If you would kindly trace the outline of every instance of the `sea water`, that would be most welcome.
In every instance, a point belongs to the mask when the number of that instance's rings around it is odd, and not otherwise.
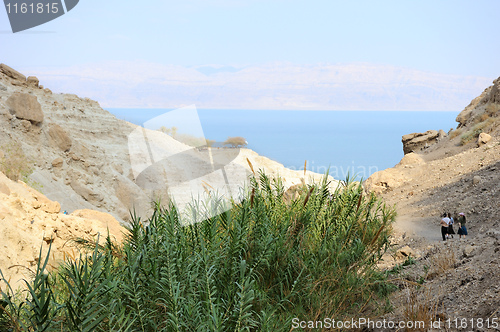
[[[331,175],[338,179],[345,179],[348,174],[359,179],[366,178],[377,171],[392,167],[399,162],[403,155],[401,137],[406,134],[417,132],[424,132],[431,129],[448,131],[456,126],[456,112],[419,111],[294,111],[272,110],[229,110],[199,109],[198,113],[205,138],[221,142],[225,141],[228,137],[243,136],[248,142],[248,147],[260,154],[281,163],[291,169],[302,170],[306,160],[308,170],[324,174],[328,170]],[[118,118],[140,125],[149,120],[171,110],[165,109],[135,109],[109,108],[108,110]]]

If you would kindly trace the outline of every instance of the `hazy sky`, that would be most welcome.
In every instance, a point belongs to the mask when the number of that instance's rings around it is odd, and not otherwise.
[[[30,68],[63,68],[121,61],[180,66],[189,68],[207,65],[249,67],[278,62],[300,66],[311,65],[363,63],[374,65],[388,65],[432,73],[471,76],[490,79],[500,76],[500,44],[498,34],[498,15],[500,11],[500,0],[439,1],[413,0],[380,1],[370,0],[363,1],[227,0],[138,1],[120,0],[82,0],[74,9],[56,20],[24,32],[11,34],[5,9],[0,8],[0,61],[17,69]]]

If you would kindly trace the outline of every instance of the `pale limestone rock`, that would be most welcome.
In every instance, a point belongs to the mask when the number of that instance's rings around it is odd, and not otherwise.
[[[34,123],[39,123],[43,122],[44,116],[41,106],[37,99],[37,97],[26,93],[15,92],[8,98],[6,103],[9,108],[11,113],[20,119],[28,120]]]
[[[72,140],[64,130],[63,128],[56,124],[51,124],[48,133],[51,139],[52,143],[65,152],[69,151],[72,145]]]

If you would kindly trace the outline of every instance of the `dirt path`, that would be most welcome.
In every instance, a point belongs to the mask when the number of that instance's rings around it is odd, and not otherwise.
[[[432,243],[437,242],[442,240],[440,231],[439,220],[433,217],[415,217],[407,215],[401,215],[403,216],[398,216],[394,225],[394,229],[401,232],[406,233],[406,236],[414,237],[418,237],[424,239],[428,242]]]

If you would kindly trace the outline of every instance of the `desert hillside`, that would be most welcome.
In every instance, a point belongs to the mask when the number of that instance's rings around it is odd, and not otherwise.
[[[449,132],[430,130],[425,133],[414,133],[403,136],[402,141],[405,155],[399,164],[393,168],[374,173],[365,183],[366,188],[381,195],[389,205],[396,204],[398,215],[395,227],[397,231],[393,239],[394,249],[381,265],[386,269],[399,264],[398,284],[401,290],[395,295],[393,303],[394,312],[389,318],[410,318],[447,319],[481,317],[485,319],[500,316],[500,276],[499,269],[500,233],[499,229],[500,196],[500,77],[456,117],[457,127]],[[443,212],[450,212],[455,219],[459,213],[465,213],[469,235],[464,240],[455,235],[453,239],[442,242],[439,223]],[[406,260],[405,266],[400,265]]]
[[[208,188],[213,187],[213,182],[224,180],[229,183],[231,192],[238,193],[240,187],[244,185],[245,175],[251,172],[247,158],[256,172],[260,169],[271,175],[279,174],[284,177],[286,187],[301,183],[303,177],[306,182],[320,179],[321,175],[288,170],[282,165],[247,149],[242,149],[233,157],[230,151],[219,158],[228,163],[224,173],[207,162],[207,158],[217,157],[186,145],[159,131],[145,129],[119,119],[100,107],[96,101],[70,94],[53,94],[50,89],[41,85],[36,77],[27,77],[4,64],[0,64],[0,151],[20,150],[32,167],[33,172],[29,177],[29,182],[39,189],[49,198],[60,203],[61,209],[70,212],[79,209],[92,209],[109,213],[122,223],[130,220],[130,210],[143,218],[149,216],[152,201],[174,199],[177,203],[190,201],[189,187],[201,184]],[[156,164],[146,169],[147,163],[152,163],[153,156]],[[153,143],[143,144],[144,137]],[[167,183],[172,184],[171,188],[162,184]],[[222,148],[218,154],[225,154]],[[194,181],[184,181],[197,177]]]
[[[109,228],[111,239],[118,242],[122,240],[125,229],[120,226],[130,221],[130,213],[145,218],[150,216],[153,201],[167,197],[179,204],[191,201],[190,189],[192,185],[202,185],[208,190],[225,176],[232,195],[237,197],[251,172],[262,170],[271,176],[282,176],[286,188],[305,182],[320,181],[323,175],[313,173],[293,171],[248,149],[219,149],[208,155],[206,150],[194,149],[159,131],[145,129],[118,119],[100,107],[97,102],[69,94],[55,94],[40,85],[36,77],[27,77],[4,64],[0,64],[0,238],[1,242],[0,269],[14,288],[22,284],[22,279],[30,277],[39,257],[40,248],[43,248],[42,258],[51,244],[50,269],[66,257],[75,257],[79,253],[72,240],[79,238],[93,240],[98,234],[103,240]],[[140,140],[129,140],[137,134],[147,136],[153,144],[148,147],[153,152],[148,155]],[[157,163],[141,172],[146,158],[155,155]],[[167,177],[175,188],[165,186]],[[208,163],[207,157],[213,158],[215,163]],[[338,183],[330,177],[333,187]],[[136,155],[131,159],[131,150]]]

